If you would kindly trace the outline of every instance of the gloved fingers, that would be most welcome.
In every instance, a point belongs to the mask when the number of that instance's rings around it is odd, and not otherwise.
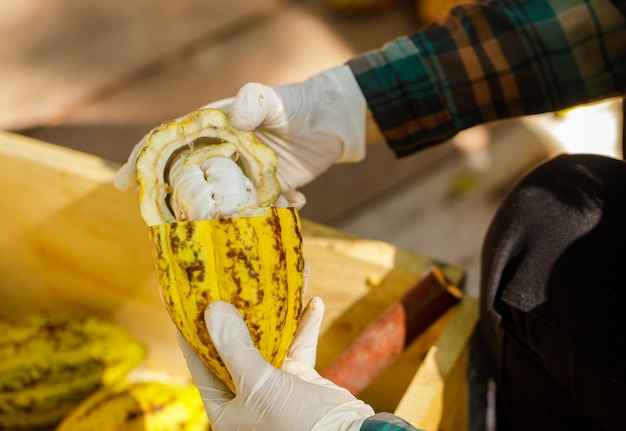
[[[306,382],[313,383],[317,385],[323,379],[315,369],[301,362],[294,360],[287,356],[284,361],[282,368],[281,367],[282,371],[286,373],[296,377]]]
[[[289,207],[294,207],[301,210],[306,203],[306,199],[305,195],[300,192],[296,190],[290,190],[282,193],[282,195],[287,201]]]
[[[229,113],[231,124],[236,128],[242,130],[254,130],[268,119],[272,122],[284,117],[284,110],[281,102],[273,88],[259,83],[248,83],[241,87],[230,106]]]
[[[228,388],[202,361],[183,337],[178,330],[176,333],[178,344],[183,354],[188,368],[208,412],[211,413],[217,410],[231,400],[234,396]]]
[[[306,203],[306,197],[300,192],[296,190],[292,190],[285,192],[283,191],[277,200],[274,204],[275,207],[280,208],[284,208],[293,207],[301,210]]]
[[[303,364],[313,369],[316,361],[316,354],[320,329],[324,314],[325,307],[321,297],[313,297],[306,306],[303,312],[293,341],[288,356],[292,360]]]
[[[121,191],[129,191],[135,188],[138,184],[136,173],[136,160],[139,153],[144,146],[149,135],[149,133],[142,137],[142,138],[133,148],[126,163],[120,167],[120,168],[116,173],[114,180],[114,184],[117,189]]]
[[[314,146],[308,141],[306,136],[295,136],[291,133],[283,131],[269,130],[265,124],[254,131],[256,139],[262,142],[274,150],[278,157],[278,170],[277,174],[281,188],[281,194],[290,206],[300,208],[305,204],[306,199],[297,189],[308,183],[315,177],[315,173],[318,169],[310,165],[318,164],[320,155],[316,153],[318,148],[323,158],[334,157],[331,151],[326,151],[322,145]]]
[[[206,308],[204,317],[209,334],[214,345],[230,374],[237,392],[247,393],[259,383],[259,379],[268,378],[267,368],[273,368],[261,355],[251,339],[249,331],[239,311],[230,303],[223,301],[215,301]]]

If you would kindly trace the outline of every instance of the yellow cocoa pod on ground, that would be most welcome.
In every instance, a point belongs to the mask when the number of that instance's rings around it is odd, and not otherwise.
[[[84,399],[99,389],[122,381],[130,371],[142,362],[146,354],[146,348],[122,327],[110,321],[95,316],[71,313],[47,313],[30,315],[22,318],[0,323],[0,429],[31,430],[55,425]]]
[[[222,300],[230,302],[240,311],[261,354],[276,367],[280,367],[289,349],[299,321],[304,285],[304,263],[300,220],[297,209],[272,207],[281,192],[276,175],[278,160],[273,150],[255,139],[253,133],[238,131],[231,126],[225,113],[216,109],[207,108],[160,126],[149,135],[136,160],[136,171],[140,189],[140,212],[149,229],[149,236],[163,300],[171,318],[186,341],[212,371],[234,392],[235,388],[228,372],[212,344],[203,317],[205,308],[211,301]]]
[[[60,424],[54,431],[132,431],[136,430],[147,431],[208,431],[208,420],[204,406],[197,389],[194,385],[163,382],[148,382],[136,382],[105,389],[96,393],[77,406]]]

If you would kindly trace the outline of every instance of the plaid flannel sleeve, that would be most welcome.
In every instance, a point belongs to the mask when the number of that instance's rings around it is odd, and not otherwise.
[[[606,0],[497,0],[462,4],[454,8],[436,23],[410,36],[398,38],[379,49],[354,58],[348,62],[363,92],[374,117],[389,145],[398,156],[406,155],[448,139],[461,130],[494,120],[557,110],[624,94],[626,85],[626,20],[623,13],[623,0],[613,2]]]
[[[360,431],[422,431],[413,427],[405,421],[389,413],[379,413],[365,420],[361,426]]]

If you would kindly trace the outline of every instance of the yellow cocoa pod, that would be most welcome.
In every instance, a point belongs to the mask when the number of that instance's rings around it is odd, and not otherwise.
[[[139,381],[100,390],[78,405],[58,426],[54,431],[131,431],[135,430],[150,431],[206,431],[210,428],[201,396],[194,385],[155,381]]]
[[[263,216],[240,217],[166,224],[150,227],[150,239],[163,299],[168,312],[185,339],[208,367],[234,392],[235,388],[228,372],[212,344],[204,322],[204,310],[209,303],[216,300],[224,300],[233,304],[241,312],[256,346],[264,358],[277,367],[281,366],[295,334],[301,310],[304,266],[300,220],[296,208],[268,208]]]
[[[143,361],[147,352],[145,346],[121,326],[105,318],[79,313],[52,312],[31,314],[13,320],[0,322],[0,429],[29,430],[54,426],[79,403],[97,390],[123,381],[128,373]]]

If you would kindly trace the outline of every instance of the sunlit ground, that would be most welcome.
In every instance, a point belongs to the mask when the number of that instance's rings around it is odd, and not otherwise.
[[[595,104],[578,107],[561,113],[557,115],[540,115],[527,121],[533,121],[535,125],[547,133],[564,152],[573,153],[593,153],[621,158],[622,120],[622,103],[620,99],[611,99],[611,100]]]

